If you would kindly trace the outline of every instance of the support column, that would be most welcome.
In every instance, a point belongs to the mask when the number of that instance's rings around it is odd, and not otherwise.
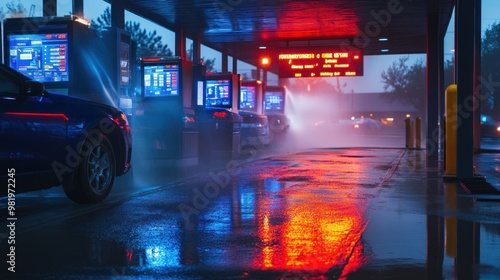
[[[111,3],[111,26],[114,27],[122,29],[126,28],[125,27],[125,20],[124,15],[125,17],[125,11],[123,3],[123,1],[119,0],[112,0]]]
[[[57,16],[57,0],[43,0],[43,16]]]
[[[474,55],[475,59],[474,66],[473,84],[474,92],[474,102],[478,102],[474,104],[475,111],[474,109],[473,120],[474,125],[473,127],[474,151],[479,151],[481,147],[480,146],[481,137],[480,132],[480,125],[481,103],[482,101],[480,97],[481,94],[479,89],[480,87],[481,65],[481,10],[482,12],[481,5],[481,0],[476,3],[475,10],[475,14]]]
[[[445,32],[440,32],[439,37],[439,45],[438,54],[439,64],[438,93],[438,100],[439,104],[438,119],[440,124],[439,127],[438,139],[437,142],[440,149],[444,150],[444,124],[445,102],[445,89],[449,86],[445,84],[445,73],[444,66],[445,60],[444,53],[445,55],[444,44],[444,40]],[[433,134],[431,137],[435,137]]]
[[[175,56],[177,56],[181,58],[181,59],[185,59],[186,57],[186,38],[184,29],[180,28],[175,33]],[[194,50],[194,46],[195,44],[193,39],[193,41],[193,52]],[[194,57],[194,52],[193,55]]]
[[[456,9],[456,19],[457,27],[455,33],[455,43],[456,47],[455,56],[456,65],[457,97],[458,122],[457,123],[457,177],[461,179],[471,179],[474,177],[473,168],[473,120],[474,64],[474,34],[476,30],[475,21],[475,8],[479,0],[457,0]]]
[[[200,63],[201,59],[202,59],[201,54],[201,41],[200,36],[195,37],[197,38],[193,38],[192,42],[193,46],[192,53],[193,56],[192,61],[195,63]]]
[[[222,70],[220,71],[224,72],[228,72],[228,59],[227,48],[223,48],[222,55]]]
[[[438,125],[439,119],[439,97],[440,93],[439,86],[439,70],[440,66],[439,53],[439,27],[439,20],[437,6],[429,9],[432,9],[427,17],[427,61],[426,65],[427,73],[427,100],[426,104],[427,112],[427,126],[426,141],[427,157],[438,157],[439,139],[439,129]]]
[[[237,73],[238,69],[237,68],[237,62],[238,60],[236,56],[237,55],[233,56],[232,71],[233,73]]]
[[[84,7],[83,0],[73,0],[73,15],[75,15],[79,17],[84,17]]]

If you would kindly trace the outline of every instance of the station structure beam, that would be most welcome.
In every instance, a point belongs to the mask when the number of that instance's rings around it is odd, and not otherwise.
[[[73,11],[73,15],[80,16],[78,17],[83,17],[84,15],[84,5],[83,0],[74,0],[72,1]]]
[[[43,0],[43,16],[57,16],[57,0]]]
[[[175,50],[174,54],[182,59],[186,59],[186,37],[185,30],[182,28],[178,28],[175,33]],[[193,41],[193,47],[195,44],[193,39]]]
[[[427,126],[426,141],[427,157],[437,157],[439,153],[439,145],[440,133],[438,124],[439,120],[439,95],[442,94],[439,87],[440,68],[442,68],[439,57],[440,53],[440,36],[439,28],[435,28],[439,25],[438,5],[434,5],[428,9],[430,9],[427,18],[427,44],[426,65],[427,69],[426,73],[427,77],[427,103]]]
[[[238,69],[237,64],[238,58],[237,60],[236,56],[233,56],[232,63],[232,71],[233,73],[237,73]]]
[[[228,72],[228,55],[227,48],[224,48],[221,53],[222,57],[222,67],[221,71],[224,72]]]
[[[473,73],[474,81],[474,93],[474,99],[477,105],[475,106],[476,110],[474,110],[473,119],[474,126],[473,127],[474,151],[479,151],[481,147],[480,142],[481,142],[480,127],[481,102],[483,101],[479,90],[481,86],[479,77],[482,75],[481,70],[481,30],[482,10],[482,6],[481,1],[475,5],[475,19],[474,48],[474,75]]]
[[[474,81],[475,53],[475,32],[480,32],[480,25],[478,26],[475,19],[476,14],[475,9],[481,5],[481,0],[457,0],[456,5],[456,16],[455,21],[456,25],[455,34],[455,59],[456,63],[455,76],[457,87],[457,109],[458,113],[457,120],[457,144],[456,151],[457,155],[456,159],[457,163],[457,178],[464,179],[471,179],[474,177],[473,164],[474,144],[473,137],[473,115],[477,105],[474,99]]]
[[[191,60],[195,63],[200,63],[201,59],[202,59],[201,52],[201,35],[197,35],[199,36],[195,36],[192,41],[193,46],[192,49],[193,60]]]
[[[125,27],[125,8],[122,0],[112,0],[111,7],[111,24],[112,26],[117,28],[124,29]]]

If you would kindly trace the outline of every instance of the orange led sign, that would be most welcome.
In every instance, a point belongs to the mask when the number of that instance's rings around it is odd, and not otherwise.
[[[279,78],[286,78],[315,77],[359,76],[363,76],[363,55],[361,50],[354,48],[337,46],[335,47],[325,47],[315,48],[311,47],[305,48],[291,48],[282,50],[278,55],[279,71]]]

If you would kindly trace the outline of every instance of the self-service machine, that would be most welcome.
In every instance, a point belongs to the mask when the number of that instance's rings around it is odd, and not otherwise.
[[[203,100],[203,106],[198,106],[197,115],[199,121],[200,139],[199,143],[200,155],[204,160],[217,159],[237,159],[240,155],[240,150],[241,138],[240,132],[242,119],[238,112],[238,103],[240,90],[240,76],[234,73],[228,72],[228,73],[206,74],[205,94]]]
[[[269,125],[271,133],[276,134],[281,134],[287,131],[289,127],[289,120],[285,113],[285,108],[286,92],[285,87],[281,86],[266,86],[264,94],[264,114],[268,117],[269,121]]]
[[[110,28],[103,30],[92,29],[89,22],[76,16],[57,17],[9,18],[4,21],[4,60],[6,64],[36,81],[43,82],[46,88],[53,92],[83,98],[117,107],[124,107],[125,111],[130,108],[131,103],[129,99],[131,86],[130,77],[131,64],[133,55],[130,48],[131,42],[131,36],[129,32],[115,28]]]
[[[251,146],[256,147],[269,145],[270,141],[268,119],[267,115],[263,115],[263,89],[262,82],[258,80],[253,81],[242,81],[240,89],[239,108],[239,113],[242,118],[241,131],[241,140],[242,146]]]
[[[191,62],[175,57],[168,58],[141,58],[141,96],[134,101],[134,112],[132,120],[132,128],[134,140],[134,147],[136,154],[142,161],[155,167],[172,166],[192,166],[198,164],[198,141],[199,133],[195,113],[192,107],[193,87],[193,67]]]

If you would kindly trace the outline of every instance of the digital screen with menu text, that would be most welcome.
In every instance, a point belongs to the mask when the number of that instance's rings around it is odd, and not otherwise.
[[[43,82],[65,82],[69,81],[68,54],[68,33],[47,33],[45,34],[17,34],[8,36],[9,50],[9,66],[13,68],[36,81]]]
[[[293,48],[281,50],[278,56],[279,76],[281,78],[319,77],[359,76],[363,76],[363,55],[361,50],[353,48],[331,47],[309,47],[307,48]]]

